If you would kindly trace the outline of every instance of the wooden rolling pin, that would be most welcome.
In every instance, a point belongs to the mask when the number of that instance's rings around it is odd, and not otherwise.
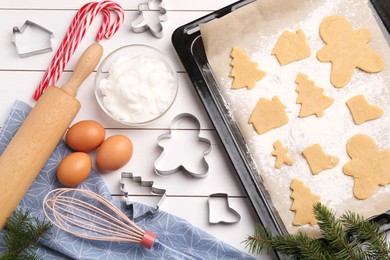
[[[8,218],[13,212],[24,196],[41,170],[69,126],[80,109],[80,102],[75,98],[78,89],[81,84],[90,74],[99,62],[103,52],[102,46],[95,42],[87,48],[80,58],[69,81],[61,88],[50,86],[40,98],[24,122],[3,153],[0,158],[0,230],[2,230]]]

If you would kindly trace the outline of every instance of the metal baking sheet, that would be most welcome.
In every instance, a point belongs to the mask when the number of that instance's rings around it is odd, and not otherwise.
[[[219,90],[218,83],[207,60],[201,36],[198,27],[198,25],[223,16],[241,7],[254,1],[255,0],[242,0],[212,13],[180,27],[176,29],[172,36],[172,42],[210,118],[213,123],[216,130],[246,191],[260,222],[265,226],[269,228],[273,234],[286,234],[287,230],[273,205],[254,164],[253,160],[238,126],[235,121],[224,98]],[[389,22],[390,6],[386,0],[371,0],[374,7],[378,15],[378,22],[383,23],[381,26],[389,30],[390,26]],[[386,230],[390,228],[390,211],[374,218]],[[382,8],[380,12],[378,8]]]

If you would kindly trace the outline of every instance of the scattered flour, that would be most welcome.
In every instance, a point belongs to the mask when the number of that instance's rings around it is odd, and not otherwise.
[[[322,63],[317,60],[316,52],[325,45],[319,35],[319,26],[323,18],[330,15],[343,15],[351,22],[354,29],[374,23],[373,17],[369,19],[360,19],[368,14],[372,16],[365,0],[360,1],[336,0],[325,0],[305,18],[296,24],[292,24],[289,28],[280,28],[272,34],[267,34],[257,38],[257,49],[247,49],[252,60],[258,63],[260,69],[267,72],[267,76],[257,83],[256,87],[252,90],[242,89],[234,90],[230,89],[231,81],[228,77],[219,78],[221,85],[221,91],[228,103],[246,141],[259,171],[272,198],[274,205],[279,212],[284,212],[282,217],[289,230],[293,212],[287,212],[291,204],[289,188],[292,178],[298,178],[311,188],[312,192],[321,196],[321,202],[333,208],[342,208],[345,201],[353,200],[353,178],[342,173],[342,166],[350,160],[346,150],[346,144],[349,138],[358,133],[364,133],[374,138],[381,149],[390,149],[389,127],[390,115],[389,88],[385,82],[390,82],[388,70],[377,74],[369,74],[356,69],[351,82],[343,88],[339,89],[332,86],[330,82],[330,63]],[[296,104],[297,96],[295,78],[298,73],[304,73],[319,87],[324,88],[324,94],[335,99],[334,103],[326,109],[323,117],[310,116],[305,118],[298,118],[300,105]],[[287,107],[286,111],[289,117],[289,124],[260,135],[257,135],[252,125],[247,123],[255,105],[260,97],[270,99],[274,96],[278,96]],[[279,36],[286,30],[295,31],[301,28],[306,35],[312,53],[310,57],[281,67],[276,58],[271,53]],[[382,108],[385,112],[381,118],[356,126],[345,103],[350,97],[363,93],[368,101]],[[339,157],[340,163],[334,168],[313,176],[306,161],[302,155],[302,151],[307,147],[318,142],[326,153]],[[289,155],[297,162],[292,166],[283,166],[279,169],[274,168],[275,159],[272,155],[274,140],[280,140],[289,150]],[[380,192],[390,192],[390,185],[380,188]],[[376,51],[374,38],[369,46]]]

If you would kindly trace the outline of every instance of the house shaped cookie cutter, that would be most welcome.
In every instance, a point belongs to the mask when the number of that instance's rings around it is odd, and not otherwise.
[[[209,166],[205,158],[205,156],[211,152],[211,141],[208,139],[200,136],[200,123],[198,119],[194,115],[187,113],[183,113],[178,115],[171,121],[170,133],[161,135],[158,138],[158,145],[162,148],[162,153],[155,162],[154,166],[156,174],[163,175],[170,175],[183,170],[192,177],[197,178],[205,178],[208,174]],[[197,142],[204,143],[207,148],[203,150],[203,153],[201,157],[199,162],[202,166],[202,170],[193,170],[189,169],[186,165],[179,161],[175,165],[175,166],[169,169],[163,169],[158,165],[164,157],[165,153],[165,147],[160,143],[164,140],[173,138],[172,131],[176,129],[176,124],[183,119],[190,119],[195,127],[195,131],[198,131],[197,136]],[[192,147],[181,147],[181,151],[177,150],[178,153],[182,152],[187,154],[192,152]]]
[[[12,42],[16,49],[16,51],[19,57],[23,58],[32,56],[45,53],[50,52],[53,50],[52,43],[52,38],[54,38],[54,33],[40,25],[33,22],[29,20],[26,20],[24,24],[19,28],[17,26],[13,27],[13,34],[11,42]],[[17,36],[24,33],[27,28],[31,27],[29,28],[34,27],[44,32],[45,33],[49,36],[49,47],[28,52],[22,53],[19,48],[18,45],[17,40]]]
[[[124,180],[128,180],[139,185],[139,186],[148,188],[150,191],[150,195],[157,196],[161,197],[160,198],[154,207],[151,207],[151,209],[138,216],[134,218],[131,218],[136,222],[137,222],[149,216],[156,214],[166,197],[166,190],[164,189],[157,188],[153,186],[154,182],[152,181],[143,181],[141,176],[134,176],[133,173],[129,172],[122,172],[121,174],[120,185],[121,191],[123,192],[126,202],[127,207],[131,209],[132,209],[132,202],[127,199],[131,195],[126,187],[126,181]]]
[[[167,16],[167,10],[164,8],[162,0],[148,0],[148,1],[144,3],[140,3],[138,6],[138,16],[131,22],[131,26],[132,30],[136,33],[140,33],[148,31],[155,37],[158,38],[162,38],[163,36],[163,29],[162,22],[163,22],[167,21],[168,17]],[[149,24],[145,23],[145,14],[146,12],[157,11],[152,9],[152,5],[156,4],[154,5],[156,5],[159,13],[158,16],[159,21],[156,26],[156,28],[155,28]]]

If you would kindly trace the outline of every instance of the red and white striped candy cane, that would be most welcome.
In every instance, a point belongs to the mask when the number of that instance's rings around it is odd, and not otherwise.
[[[50,85],[55,85],[69,60],[80,42],[83,38],[88,28],[97,14],[100,12],[103,14],[103,21],[97,34],[96,41],[100,41],[104,38],[110,39],[118,30],[124,19],[124,13],[122,7],[113,1],[107,0],[108,1],[96,2],[91,2],[86,4],[77,12],[64,38],[41,81],[34,93],[33,98],[37,101],[46,88]],[[112,12],[116,14],[116,20],[111,24],[110,18]]]

